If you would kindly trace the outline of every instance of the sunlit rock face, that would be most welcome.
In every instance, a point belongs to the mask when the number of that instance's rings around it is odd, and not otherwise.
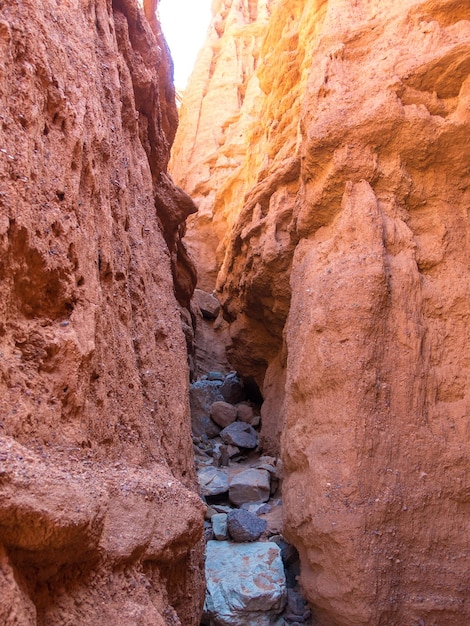
[[[65,2],[32,0],[0,4],[0,582],[0,622],[5,625],[126,624],[198,624],[204,595],[201,563],[202,507],[196,494],[189,423],[187,355],[180,314],[181,305],[188,304],[196,278],[180,241],[181,223],[195,207],[189,197],[172,182],[166,170],[177,118],[170,75],[171,63],[162,38],[158,41],[134,0],[93,0]]]
[[[189,249],[198,260],[198,286],[207,291],[214,289],[218,270],[223,258],[227,228],[232,226],[236,217],[233,206],[233,198],[241,199],[248,188],[244,175],[239,175],[246,162],[246,133],[250,133],[257,125],[261,91],[255,71],[259,61],[261,38],[265,30],[271,10],[272,0],[244,1],[221,0],[213,3],[214,17],[210,27],[205,45],[201,51],[187,88],[180,113],[180,123],[172,154],[170,170],[176,182],[192,196],[199,208],[198,214],[188,221],[188,231],[185,241]]]
[[[239,108],[240,161],[221,182],[215,166],[230,144],[210,145],[200,179],[188,178],[188,188],[201,191],[197,198],[212,215],[213,231],[200,230],[208,242],[213,234],[217,245],[217,286],[233,338],[228,351],[234,365],[245,373],[254,373],[264,386],[263,425],[265,446],[275,449],[279,432],[286,475],[283,490],[286,536],[298,546],[302,559],[302,583],[321,625],[437,623],[449,626],[467,622],[468,493],[470,476],[468,435],[469,318],[469,236],[470,8],[465,3],[448,0],[393,2],[335,0],[305,1],[270,4],[271,18],[263,17],[257,65],[247,84],[257,84],[250,125],[246,123],[244,106]],[[200,57],[184,106],[194,112],[210,111],[211,82],[195,81],[204,66],[210,73],[209,45]],[[209,144],[208,133],[199,141],[197,136],[180,137],[180,153],[191,146]],[[224,56],[223,38],[219,37],[219,58]],[[236,137],[236,116],[229,132]],[[201,125],[208,115],[197,115]]]

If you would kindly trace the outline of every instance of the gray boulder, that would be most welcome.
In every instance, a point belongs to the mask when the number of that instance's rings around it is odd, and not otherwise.
[[[239,376],[235,373],[229,373],[225,378],[220,390],[223,397],[226,402],[233,404],[239,403],[245,399],[245,395],[243,383]]]
[[[195,289],[193,296],[193,300],[200,310],[202,315],[204,318],[212,320],[216,319],[220,311],[220,304],[217,298],[211,294],[207,292],[203,291],[199,289]]]
[[[308,617],[309,610],[305,598],[297,591],[293,589],[288,589],[287,594],[287,602],[290,613],[294,616],[298,616],[302,617],[302,620],[298,620],[302,622],[305,615]]]
[[[209,541],[214,539],[214,535],[211,522],[205,522],[204,523],[204,539],[206,543]]]
[[[232,509],[232,507],[227,505],[219,504],[213,504],[212,507],[217,513],[223,513],[228,514]]]
[[[225,449],[225,453],[228,455],[229,459],[236,455],[240,453],[240,449],[237,447],[229,444],[227,445],[216,440],[214,440],[213,450],[215,455],[221,455],[221,449]]]
[[[223,513],[218,513],[213,515],[211,519],[214,536],[216,540],[224,540],[228,539],[227,520],[227,514]]]
[[[239,447],[252,449],[257,447],[258,443],[258,436],[255,430],[248,424],[241,422],[234,422],[229,425],[220,432],[220,437],[225,444],[230,444]]]
[[[224,401],[218,401],[213,403],[210,409],[210,416],[215,423],[222,428],[224,428],[236,421],[237,417],[237,409],[232,405]]]
[[[270,495],[270,476],[269,472],[263,469],[248,469],[234,475],[230,481],[229,490],[229,499],[234,505],[239,506],[245,503],[252,502],[268,502]]]
[[[272,509],[272,505],[261,502],[257,502],[255,503],[246,503],[242,504],[240,508],[241,508],[257,515],[264,515],[270,513]]]
[[[209,541],[206,550],[206,568],[207,590],[202,624],[214,626],[269,626],[274,622],[276,617],[284,608],[286,601],[286,582],[279,547],[271,542],[263,542],[243,544],[237,544],[221,541]]]
[[[198,471],[198,481],[201,488],[201,492],[203,496],[213,496],[222,494],[228,491],[229,486],[227,470],[216,468],[212,466],[207,466]]]
[[[227,530],[232,539],[237,542],[252,542],[257,540],[267,528],[267,522],[257,517],[257,515],[248,511],[242,509],[238,509],[230,512],[227,517]]]
[[[190,385],[190,403],[192,432],[194,437],[200,437],[205,434],[211,438],[216,437],[220,431],[220,427],[215,424],[210,418],[210,409],[213,403],[219,401],[223,401],[223,397],[219,391],[222,385],[221,381],[201,380]]]

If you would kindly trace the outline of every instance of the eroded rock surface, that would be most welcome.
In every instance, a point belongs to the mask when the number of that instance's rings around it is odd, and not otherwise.
[[[0,488],[0,621],[7,626],[33,624],[197,624],[203,601],[202,547],[203,508],[196,496],[189,420],[187,352],[181,327],[180,306],[188,304],[196,277],[180,240],[183,219],[196,208],[165,172],[177,120],[168,52],[160,35],[158,42],[135,0],[0,2]]]
[[[200,131],[179,139],[179,151],[209,144],[204,169],[182,182],[200,195],[201,225],[191,237],[215,241],[217,267],[201,264],[211,290],[216,279],[219,299],[229,324],[231,365],[241,373],[254,375],[263,392],[261,443],[275,450],[281,433],[286,475],[283,491],[285,531],[301,552],[303,586],[321,624],[352,625],[421,623],[464,624],[470,619],[467,597],[469,447],[467,440],[469,340],[468,185],[470,102],[470,11],[468,4],[451,0],[410,0],[400,3],[371,0],[301,0],[268,5],[257,32],[257,62],[245,76],[247,86],[256,86],[254,126],[246,123],[248,96],[237,108],[234,92],[221,91],[220,58],[239,59],[223,36],[233,14],[239,16],[240,31],[249,21],[237,2],[216,2],[213,29],[184,103],[197,115]],[[216,122],[223,92],[234,112],[220,127]],[[215,228],[201,223],[204,211],[209,212]]]
[[[272,0],[261,0],[246,2],[233,2],[229,0],[218,0],[213,3],[214,16],[205,46],[200,52],[182,104],[179,128],[172,153],[171,168],[172,176],[194,199],[199,208],[198,214],[188,223],[187,246],[198,261],[199,272],[198,287],[210,292],[215,287],[217,275],[226,245],[227,226],[231,226],[236,216],[230,201],[238,195],[241,201],[247,187],[245,172],[241,173],[246,157],[245,131],[249,131],[259,118],[258,104],[261,91],[255,71],[259,61],[261,39],[271,11]]]

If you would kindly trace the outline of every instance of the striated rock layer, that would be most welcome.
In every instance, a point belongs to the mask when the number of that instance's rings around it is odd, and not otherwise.
[[[202,507],[195,491],[189,421],[187,352],[181,325],[180,307],[188,304],[196,277],[180,240],[183,219],[195,208],[188,196],[171,181],[166,169],[177,120],[171,76],[171,61],[161,34],[157,40],[135,0],[9,1],[0,3],[0,588],[0,623],[7,625],[123,624],[155,625],[198,624],[204,595],[201,565]]]
[[[302,582],[319,624],[341,626],[409,624],[463,625],[469,621],[468,588],[468,503],[470,475],[468,432],[469,321],[470,307],[469,253],[470,7],[454,0],[409,0],[397,3],[374,0],[302,0],[272,3],[270,20],[264,20],[255,73],[247,82],[259,85],[256,124],[245,124],[243,103],[230,133],[240,134],[237,164],[221,186],[213,188],[218,160],[229,153],[229,143],[207,151],[207,176],[202,169],[200,182],[182,181],[211,199],[217,251],[218,288],[233,339],[228,351],[233,365],[264,384],[263,426],[265,447],[276,448],[276,432],[281,435],[286,477],[283,488],[285,533],[302,554]],[[199,97],[198,124],[203,125],[205,102],[209,109],[211,80],[206,82],[207,93],[194,81],[186,97],[186,107]],[[227,2],[216,4],[215,29],[228,7],[252,7],[256,3]],[[192,78],[200,76],[206,53],[217,48],[211,39]],[[212,56],[212,81],[225,45],[221,35],[219,57]],[[180,149],[197,144],[197,139],[182,136]],[[228,227],[222,246],[218,227],[224,221]]]

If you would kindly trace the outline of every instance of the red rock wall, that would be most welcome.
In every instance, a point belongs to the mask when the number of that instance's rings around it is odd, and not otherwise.
[[[202,511],[195,493],[188,411],[188,372],[186,347],[181,327],[180,306],[187,304],[196,278],[180,241],[181,223],[195,207],[189,197],[174,185],[166,171],[176,120],[170,60],[162,37],[158,43],[135,0],[32,1],[0,3],[0,468],[0,574],[1,584],[0,623],[5,624],[197,624],[203,598],[201,558]]]
[[[231,182],[215,193],[232,199],[233,215],[218,276],[219,294],[231,325],[232,343],[229,347],[232,363],[246,374],[253,371],[264,386],[264,439],[267,446],[277,446],[272,434],[280,431],[286,474],[283,490],[286,536],[298,546],[302,560],[302,582],[321,625],[466,624],[470,617],[467,599],[469,445],[468,440],[469,287],[468,181],[470,106],[470,10],[467,4],[450,0],[410,0],[404,3],[341,0],[277,2],[265,31],[256,74],[262,89],[257,132],[243,130],[251,183]]]
[[[302,187],[294,218],[299,242],[295,252],[291,277],[292,299],[286,331],[287,352],[286,421],[283,443],[288,478],[285,485],[287,526],[304,559],[303,581],[325,622],[346,624],[467,623],[470,613],[466,600],[467,496],[470,473],[468,442],[464,441],[468,418],[468,291],[468,177],[470,106],[470,9],[457,2],[411,2],[406,8],[372,3],[330,5],[316,51],[303,110]]]

